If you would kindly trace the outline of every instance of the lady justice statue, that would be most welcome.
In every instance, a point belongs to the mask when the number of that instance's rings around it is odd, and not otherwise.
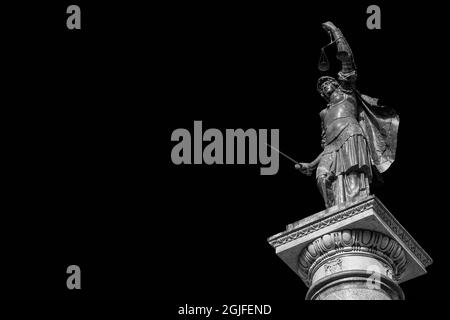
[[[337,47],[337,59],[341,61],[342,68],[338,75],[338,79],[328,76],[319,77],[317,84],[318,93],[327,101],[327,106],[320,113],[322,124],[322,142],[323,152],[311,163],[296,163],[296,168],[306,175],[311,175],[315,168],[318,188],[323,197],[327,208],[336,205],[345,205],[362,199],[370,194],[370,185],[373,179],[381,179],[380,173],[386,171],[393,162],[395,158],[399,117],[393,109],[378,105],[378,100],[359,93],[355,86],[357,75],[352,52],[341,31],[332,22],[327,22],[321,25],[329,33]]]

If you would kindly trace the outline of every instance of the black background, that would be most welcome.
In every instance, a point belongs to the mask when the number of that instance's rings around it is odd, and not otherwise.
[[[191,302],[230,303],[270,303],[279,299],[294,299],[300,307],[308,288],[276,255],[265,239],[284,230],[286,225],[324,209],[314,178],[300,175],[289,161],[281,157],[278,175],[260,176],[259,165],[173,165],[170,156],[172,131],[180,127],[193,131],[194,120],[203,120],[203,128],[280,129],[280,150],[300,161],[312,161],[320,152],[320,122],[318,113],[325,104],[315,89],[320,48],[330,41],[320,24],[332,20],[344,33],[354,53],[359,74],[358,86],[361,92],[379,98],[396,109],[401,117],[396,161],[384,176],[385,184],[373,192],[435,261],[426,275],[402,284],[407,300],[444,298],[447,170],[445,105],[446,81],[440,80],[446,66],[444,11],[435,5],[389,4],[382,2],[314,2],[310,4],[171,3],[166,5],[76,1],[51,4],[24,4],[5,10],[5,44],[4,125],[4,171],[2,293],[7,297],[96,298],[136,297],[162,299],[173,308]],[[73,292],[66,288],[66,268],[75,263],[82,269],[82,290]],[[67,5],[78,4],[82,12],[82,30],[66,29]],[[368,30],[366,9],[371,3],[381,6],[382,30]],[[331,46],[327,52],[332,65],[331,76],[340,68]]]

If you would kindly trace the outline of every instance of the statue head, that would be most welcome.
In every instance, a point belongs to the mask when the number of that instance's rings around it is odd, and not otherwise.
[[[328,102],[330,101],[330,98],[333,93],[336,89],[340,88],[340,84],[339,83],[335,78],[328,76],[323,76],[318,79],[317,86],[317,90],[322,97]]]

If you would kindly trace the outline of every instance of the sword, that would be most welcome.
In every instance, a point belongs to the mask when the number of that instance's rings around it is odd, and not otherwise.
[[[301,169],[301,164],[289,156],[282,152],[278,149],[266,143],[266,145],[276,151],[280,154],[294,163],[295,163],[295,168],[297,169]]]

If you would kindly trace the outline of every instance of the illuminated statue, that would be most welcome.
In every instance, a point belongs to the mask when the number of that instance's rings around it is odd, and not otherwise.
[[[338,79],[327,76],[319,78],[316,89],[327,102],[327,107],[320,112],[322,123],[322,142],[323,152],[311,163],[297,163],[295,167],[305,174],[310,175],[316,170],[317,184],[327,207],[346,204],[360,200],[370,195],[370,185],[373,178],[382,177],[378,174],[386,171],[395,159],[399,118],[393,109],[378,105],[377,100],[361,94],[356,90],[355,85],[357,75],[352,52],[341,31],[332,22],[326,22],[322,26],[329,33],[337,47],[337,58],[342,62],[342,68],[338,75]],[[323,50],[319,67],[321,71],[328,69],[326,57]]]

